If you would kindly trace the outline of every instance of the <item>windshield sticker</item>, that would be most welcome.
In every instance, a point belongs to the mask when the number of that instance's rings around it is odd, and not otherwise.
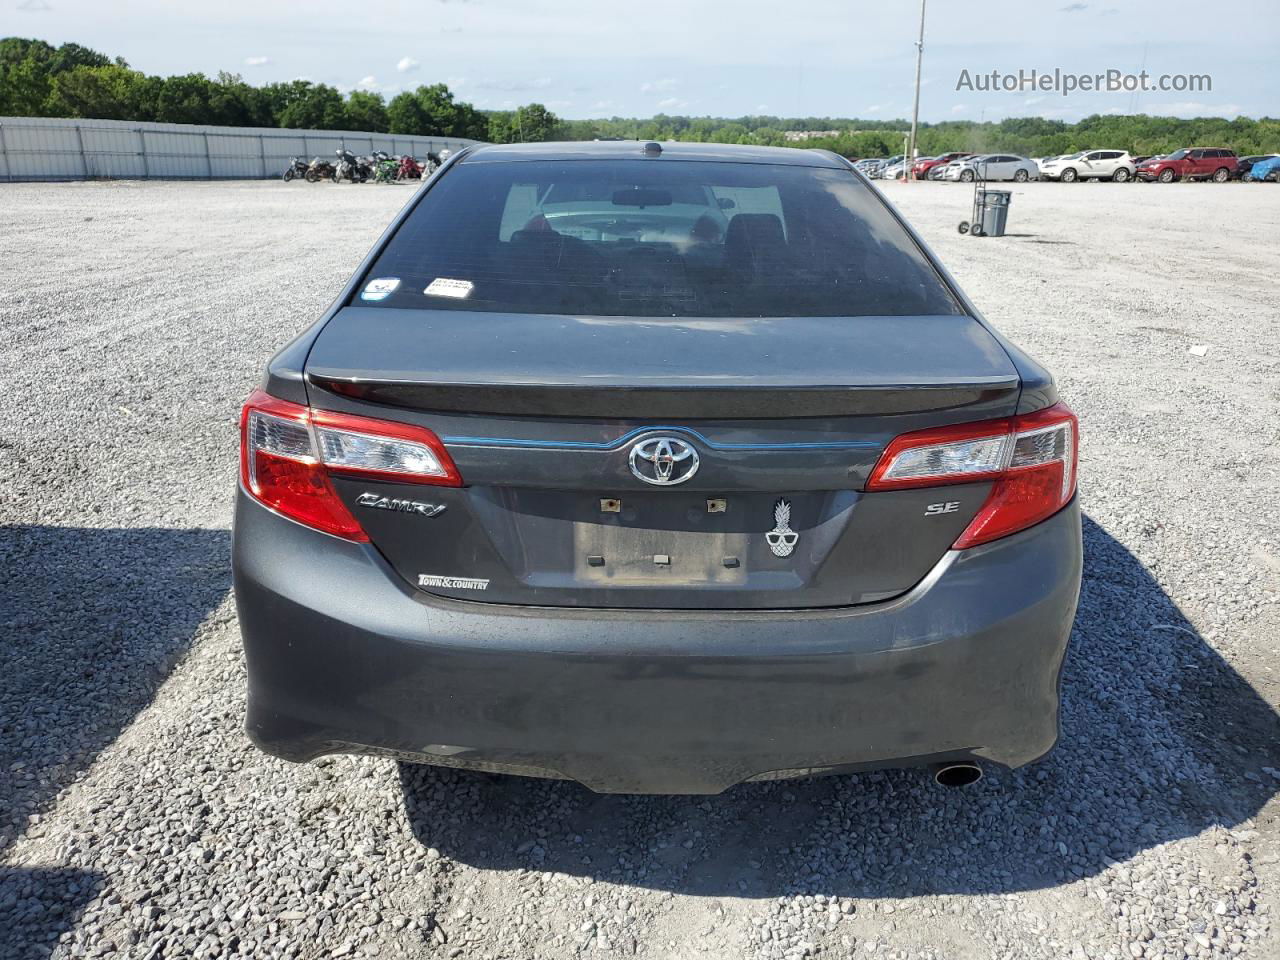
[[[382,277],[371,280],[360,294],[362,300],[369,301],[380,301],[391,295],[400,286],[400,279],[396,277]]]
[[[467,299],[475,288],[471,281],[448,278],[435,278],[423,291],[425,295],[444,297],[456,299]]]

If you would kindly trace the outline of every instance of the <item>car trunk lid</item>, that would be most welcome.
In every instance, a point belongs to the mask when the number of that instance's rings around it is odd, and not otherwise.
[[[1019,392],[1017,371],[999,343],[978,321],[966,316],[685,319],[552,316],[358,308],[340,310],[319,336],[305,366],[312,406],[424,425],[442,438],[466,484],[457,490],[336,478],[334,484],[393,568],[418,588],[443,596],[512,603],[572,606],[763,609],[838,606],[885,599],[908,590],[935,565],[984,501],[988,485],[865,493],[864,483],[885,445],[896,435],[925,427],[1013,415]],[[676,483],[653,483],[652,453],[665,441],[667,452],[692,452],[672,468]],[[437,511],[366,508],[378,498],[443,506]]]

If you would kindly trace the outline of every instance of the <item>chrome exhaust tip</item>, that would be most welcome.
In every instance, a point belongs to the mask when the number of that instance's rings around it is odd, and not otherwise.
[[[946,787],[962,787],[974,784],[983,778],[982,769],[976,763],[968,762],[957,762],[937,765],[934,769],[934,780],[938,785]]]

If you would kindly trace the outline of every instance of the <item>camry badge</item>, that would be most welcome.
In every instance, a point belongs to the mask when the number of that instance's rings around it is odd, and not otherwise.
[[[692,445],[675,437],[661,436],[640,441],[632,447],[629,457],[630,469],[635,476],[644,482],[655,485],[674,485],[687,481],[697,472],[699,465],[699,456]]]
[[[442,504],[436,504],[406,499],[393,498],[370,492],[362,492],[356,500],[360,506],[397,512],[412,513],[428,517],[435,517],[446,510],[446,506]]]
[[[764,535],[774,555],[781,557],[787,557],[792,553],[799,539],[799,534],[790,528],[789,523],[791,516],[791,503],[785,499],[779,499],[775,504],[774,508],[775,528]]]

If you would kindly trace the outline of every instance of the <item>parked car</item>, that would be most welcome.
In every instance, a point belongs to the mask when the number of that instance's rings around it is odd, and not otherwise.
[[[1045,161],[1039,168],[1041,178],[1070,183],[1078,180],[1103,179],[1125,182],[1132,178],[1136,170],[1136,165],[1127,151],[1113,150],[1092,150],[1078,152],[1068,156]]]
[[[1036,166],[1030,159],[1008,154],[987,154],[961,160],[948,166],[945,179],[971,182],[981,175],[984,179],[993,181],[1008,180],[1023,182],[1038,178],[1039,172]]]
[[[1037,166],[1038,171],[1043,171],[1044,167],[1048,164],[1064,158],[1069,155],[1056,155],[1032,159]]]
[[[973,782],[983,763],[1013,768],[1043,757],[1059,737],[1059,683],[1082,577],[1081,522],[1076,491],[1077,424],[1046,370],[992,329],[919,239],[843,159],[816,151],[683,143],[587,142],[468,147],[403,209],[324,316],[274,357],[243,411],[233,554],[235,593],[248,670],[247,733],[266,752],[298,762],[331,753],[368,753],[464,768],[575,779],[600,792],[716,793],[740,782],[877,766],[930,765],[941,783]],[[559,230],[542,205],[558,196],[587,205]],[[704,196],[728,218],[723,232],[706,226]]]
[[[870,179],[874,179],[878,177],[878,169],[886,162],[885,158],[865,158],[854,163],[854,167]]]
[[[1176,180],[1211,180],[1215,182],[1227,182],[1238,168],[1238,158],[1233,151],[1220,148],[1184,148],[1161,158],[1149,160],[1137,167],[1137,176],[1144,181],[1156,181],[1167,183]]]
[[[942,154],[936,157],[928,158],[922,158],[915,163],[914,174],[918,179],[937,179],[931,175],[935,169],[941,168],[956,160],[973,156],[972,153],[962,151]]]
[[[1280,182],[1280,157],[1274,156],[1273,157],[1260,160],[1253,163],[1246,179],[1253,182]]]
[[[1143,155],[1138,156],[1134,156],[1133,159],[1135,167],[1140,166],[1149,161],[1159,159],[1161,155],[1153,155],[1149,156]]]
[[[902,165],[905,158],[904,155],[895,155],[881,161],[874,172],[873,179],[884,179],[887,171],[894,170],[899,176]]]
[[[1263,161],[1276,158],[1276,154],[1268,155],[1256,155],[1240,158],[1235,176],[1240,179],[1244,179],[1248,177],[1254,165]]]
[[[904,159],[899,161],[887,164],[881,169],[879,175],[880,179],[902,179],[906,171],[906,163]]]
[[[930,180],[954,180],[958,179],[958,172],[960,167],[968,158],[962,158],[946,164],[937,166],[930,170],[929,177]]]
[[[919,157],[911,164],[905,165],[904,170],[904,177],[909,173],[915,179],[924,179],[926,178],[920,169],[921,165],[931,163],[937,158],[924,156],[925,157]]]

